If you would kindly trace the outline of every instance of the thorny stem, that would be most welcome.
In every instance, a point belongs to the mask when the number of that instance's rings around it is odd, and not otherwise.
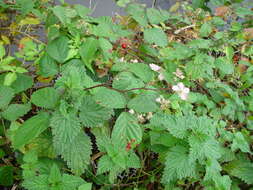
[[[10,30],[10,32],[16,32],[21,34],[29,38],[38,43],[40,43],[44,45],[47,45],[45,43],[38,39],[37,39],[30,35],[24,32],[17,30],[10,29],[9,27],[1,27],[0,30]]]
[[[114,88],[110,86],[106,83],[102,83],[104,84],[100,84],[90,87],[83,89],[86,90],[84,91],[89,90],[100,87],[104,87],[118,92],[123,93],[124,93],[137,90],[143,90],[158,91],[164,91],[172,89],[170,87],[164,88],[148,88],[144,87],[138,88],[133,88],[125,90],[122,90]]]

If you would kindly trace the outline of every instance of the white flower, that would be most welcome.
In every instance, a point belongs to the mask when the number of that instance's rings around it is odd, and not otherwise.
[[[124,62],[124,60],[125,62],[124,57],[122,57],[118,60],[121,62]]]
[[[172,73],[177,77],[181,79],[184,79],[186,77],[182,74],[184,73],[178,68],[175,70],[177,71]]]
[[[137,118],[140,123],[144,123],[146,121],[143,114],[141,114],[137,116]]]
[[[152,112],[148,112],[146,116],[146,117],[149,121],[153,116],[153,113]]]
[[[157,72],[161,70],[161,67],[155,64],[149,64],[149,65],[151,69],[152,70]]]
[[[138,63],[138,60],[137,59],[136,59],[129,60],[133,63]]]
[[[134,114],[136,112],[132,109],[131,108],[128,112],[131,114]]]
[[[186,100],[188,97],[188,95],[190,91],[190,89],[184,86],[185,85],[181,82],[176,85],[173,85],[172,88],[173,91],[177,92],[177,93],[180,97],[182,100]]]
[[[161,96],[157,98],[156,99],[155,101],[159,103],[161,103],[162,99]]]
[[[161,81],[165,79],[164,75],[161,73],[158,75],[158,79]]]

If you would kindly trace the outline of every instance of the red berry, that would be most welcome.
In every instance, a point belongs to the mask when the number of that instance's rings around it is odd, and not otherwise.
[[[127,44],[126,43],[122,43],[121,46],[124,50],[125,49],[127,48]]]
[[[18,47],[20,49],[22,49],[26,46],[23,44],[19,44]]]

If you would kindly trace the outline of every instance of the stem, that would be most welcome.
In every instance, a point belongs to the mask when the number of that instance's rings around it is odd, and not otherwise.
[[[144,87],[138,88],[133,88],[125,90],[122,90],[114,88],[110,86],[106,83],[102,83],[104,84],[101,84],[90,87],[83,89],[86,90],[84,91],[89,90],[100,87],[104,87],[118,92],[123,93],[124,93],[137,90],[143,90],[158,91],[164,91],[172,89],[170,87],[164,88],[148,88]]]

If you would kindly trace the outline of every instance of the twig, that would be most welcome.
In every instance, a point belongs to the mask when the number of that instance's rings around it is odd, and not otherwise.
[[[187,29],[192,28],[196,26],[195,24],[191,24],[193,25],[186,26],[175,31],[174,34],[178,34],[183,31]]]
[[[102,84],[101,84],[90,87],[83,89],[86,90],[84,91],[89,90],[100,87],[104,87],[118,92],[123,93],[130,92],[128,91],[143,90],[158,91],[164,91],[172,89],[170,87],[164,88],[148,88],[144,87],[138,88],[133,88],[125,90],[122,90],[114,88],[110,86],[108,85],[110,84],[104,83]]]
[[[0,30],[10,30],[10,32],[16,32],[28,37],[29,38],[38,43],[40,43],[44,45],[46,45],[46,43],[42,42],[44,41],[39,40],[28,34],[24,32],[17,30],[10,29],[9,27],[1,27]]]

